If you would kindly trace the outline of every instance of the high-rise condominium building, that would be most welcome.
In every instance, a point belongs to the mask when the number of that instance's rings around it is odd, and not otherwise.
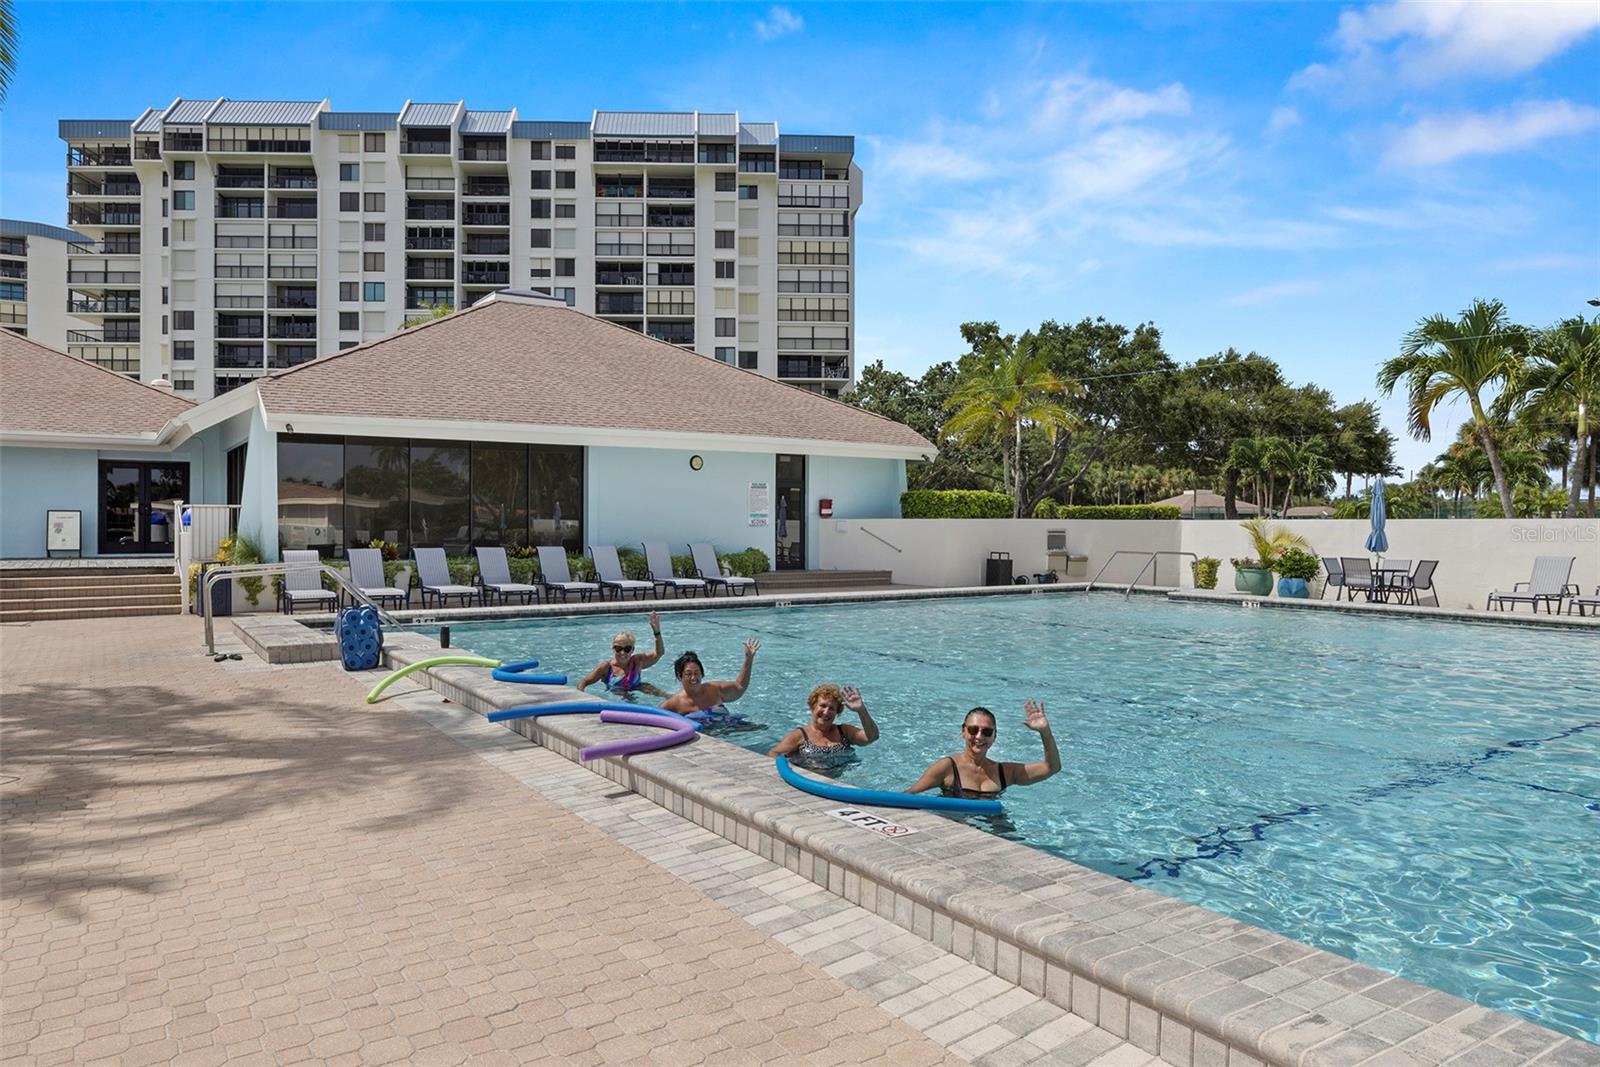
[[[88,329],[88,325],[69,314],[67,296],[67,257],[69,248],[86,243],[85,236],[59,227],[27,221],[0,219],[0,327],[58,349],[64,349],[72,333]]]
[[[743,122],[736,113],[595,112],[589,121],[524,121],[515,110],[476,111],[462,103],[407,103],[397,112],[337,112],[327,103],[181,99],[131,120],[61,120],[60,135],[67,143],[68,224],[93,240],[69,249],[70,309],[93,324],[75,334],[68,351],[147,380],[166,374],[180,394],[203,400],[261,375],[382,336],[438,306],[465,307],[497,288],[530,288],[548,292],[587,312],[738,366],[834,396],[852,380],[854,227],[863,185],[850,136],[781,134],[775,122]]]

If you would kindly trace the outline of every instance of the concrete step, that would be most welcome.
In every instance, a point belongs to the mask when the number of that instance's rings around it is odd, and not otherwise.
[[[833,571],[773,571],[760,575],[758,581],[763,593],[774,593],[790,591],[819,591],[845,589],[882,588],[892,584],[892,572],[876,570],[837,570]]]
[[[179,589],[179,578],[170,574],[122,574],[99,577],[73,576],[62,578],[53,578],[42,576],[18,578],[0,578],[0,602],[21,599],[32,599],[50,596],[68,596],[114,594],[125,592],[164,591]]]
[[[130,617],[145,617],[157,615],[179,615],[182,609],[177,603],[169,606],[109,607],[101,606],[64,609],[56,608],[41,610],[12,610],[8,608],[0,608],[0,624],[38,622],[43,621]]]
[[[101,608],[114,608],[165,607],[181,605],[181,590],[85,596],[56,596],[6,601],[0,602],[0,610],[11,611],[74,610]]]
[[[173,573],[173,562],[168,560],[145,563],[122,563],[91,567],[29,566],[25,565],[0,567],[0,580],[8,580],[16,578],[59,578],[82,577],[92,578],[116,575],[169,575]]]

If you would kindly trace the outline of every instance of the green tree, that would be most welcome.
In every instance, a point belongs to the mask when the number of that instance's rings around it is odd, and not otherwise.
[[[1276,362],[1252,352],[1245,355],[1231,349],[1215,356],[1201,359],[1178,375],[1167,391],[1163,415],[1166,434],[1181,442],[1172,458],[1197,470],[1222,473],[1225,517],[1236,518],[1241,470],[1226,463],[1233,446],[1239,439],[1266,436],[1270,423],[1267,411],[1274,400],[1291,392]],[[1268,502],[1258,497],[1257,504],[1264,507]]]
[[[1353,496],[1353,480],[1355,476],[1376,477],[1394,473],[1394,455],[1395,435],[1383,427],[1377,406],[1373,401],[1365,400],[1337,408],[1334,413],[1335,429],[1329,440],[1329,451],[1334,471],[1345,475],[1345,497]]]
[[[408,329],[421,324],[446,317],[454,312],[453,306],[447,303],[424,303],[420,306],[429,314],[409,318],[403,321],[401,329]]]
[[[1030,332],[1018,337],[993,333],[977,337],[972,356],[946,405],[951,412],[943,428],[945,433],[959,442],[994,441],[999,445],[1004,489],[1013,498],[1015,516],[1031,515],[1035,505],[1047,494],[1041,485],[1054,471],[1036,469],[1030,476],[1023,457],[1024,429],[1038,428],[1054,447],[1063,431],[1075,429],[1080,420],[1061,402],[1080,388],[1058,377],[1049,368],[1038,336]]]
[[[1502,467],[1498,443],[1486,411],[1487,392],[1500,388],[1514,374],[1526,339],[1524,330],[1510,322],[1502,302],[1477,300],[1455,320],[1440,314],[1424,318],[1403,339],[1400,354],[1383,363],[1376,380],[1387,396],[1404,379],[1407,393],[1409,429],[1415,439],[1428,440],[1431,436],[1430,419],[1436,407],[1447,398],[1459,395],[1468,400],[1505,514],[1513,514],[1512,496]]]
[[[1506,394],[1510,399],[1509,410],[1534,420],[1573,425],[1570,475],[1566,476],[1569,496],[1564,515],[1575,517],[1585,479],[1585,456],[1590,452],[1591,414],[1600,404],[1600,316],[1592,321],[1578,315],[1534,335],[1530,360],[1512,380]],[[1595,515],[1595,498],[1591,487],[1588,510],[1591,518]],[[1587,480],[1592,487],[1596,479],[1591,462]]]
[[[1285,514],[1292,505],[1293,495],[1297,482],[1312,494],[1323,490],[1333,472],[1333,466],[1326,441],[1318,435],[1300,443],[1290,443],[1277,454],[1277,464],[1287,478],[1283,508]]]

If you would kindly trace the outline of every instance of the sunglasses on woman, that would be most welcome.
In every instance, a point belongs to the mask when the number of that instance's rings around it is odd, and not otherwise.
[[[964,728],[967,736],[987,738],[993,737],[995,733],[995,727],[989,726],[967,725]]]
[[[628,653],[633,651],[635,645],[629,644],[613,644],[613,651],[621,653]]]

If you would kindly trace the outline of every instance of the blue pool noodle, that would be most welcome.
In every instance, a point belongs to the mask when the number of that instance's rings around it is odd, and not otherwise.
[[[978,800],[867,789],[820,781],[803,776],[792,768],[786,756],[776,756],[775,764],[780,777],[788,784],[800,790],[823,798],[856,805],[939,811],[967,814],[998,815],[1002,813],[1002,803],[996,800]]]
[[[486,719],[492,723],[548,715],[577,714],[595,714],[607,710],[649,714],[673,720],[691,723],[697,731],[701,729],[701,723],[675,712],[653,706],[620,702],[583,699],[509,708],[489,713]]]
[[[567,683],[567,675],[539,675],[525,673],[538,666],[539,660],[531,659],[512,663],[503,664],[492,671],[493,680],[504,682],[530,684],[563,685]]]

